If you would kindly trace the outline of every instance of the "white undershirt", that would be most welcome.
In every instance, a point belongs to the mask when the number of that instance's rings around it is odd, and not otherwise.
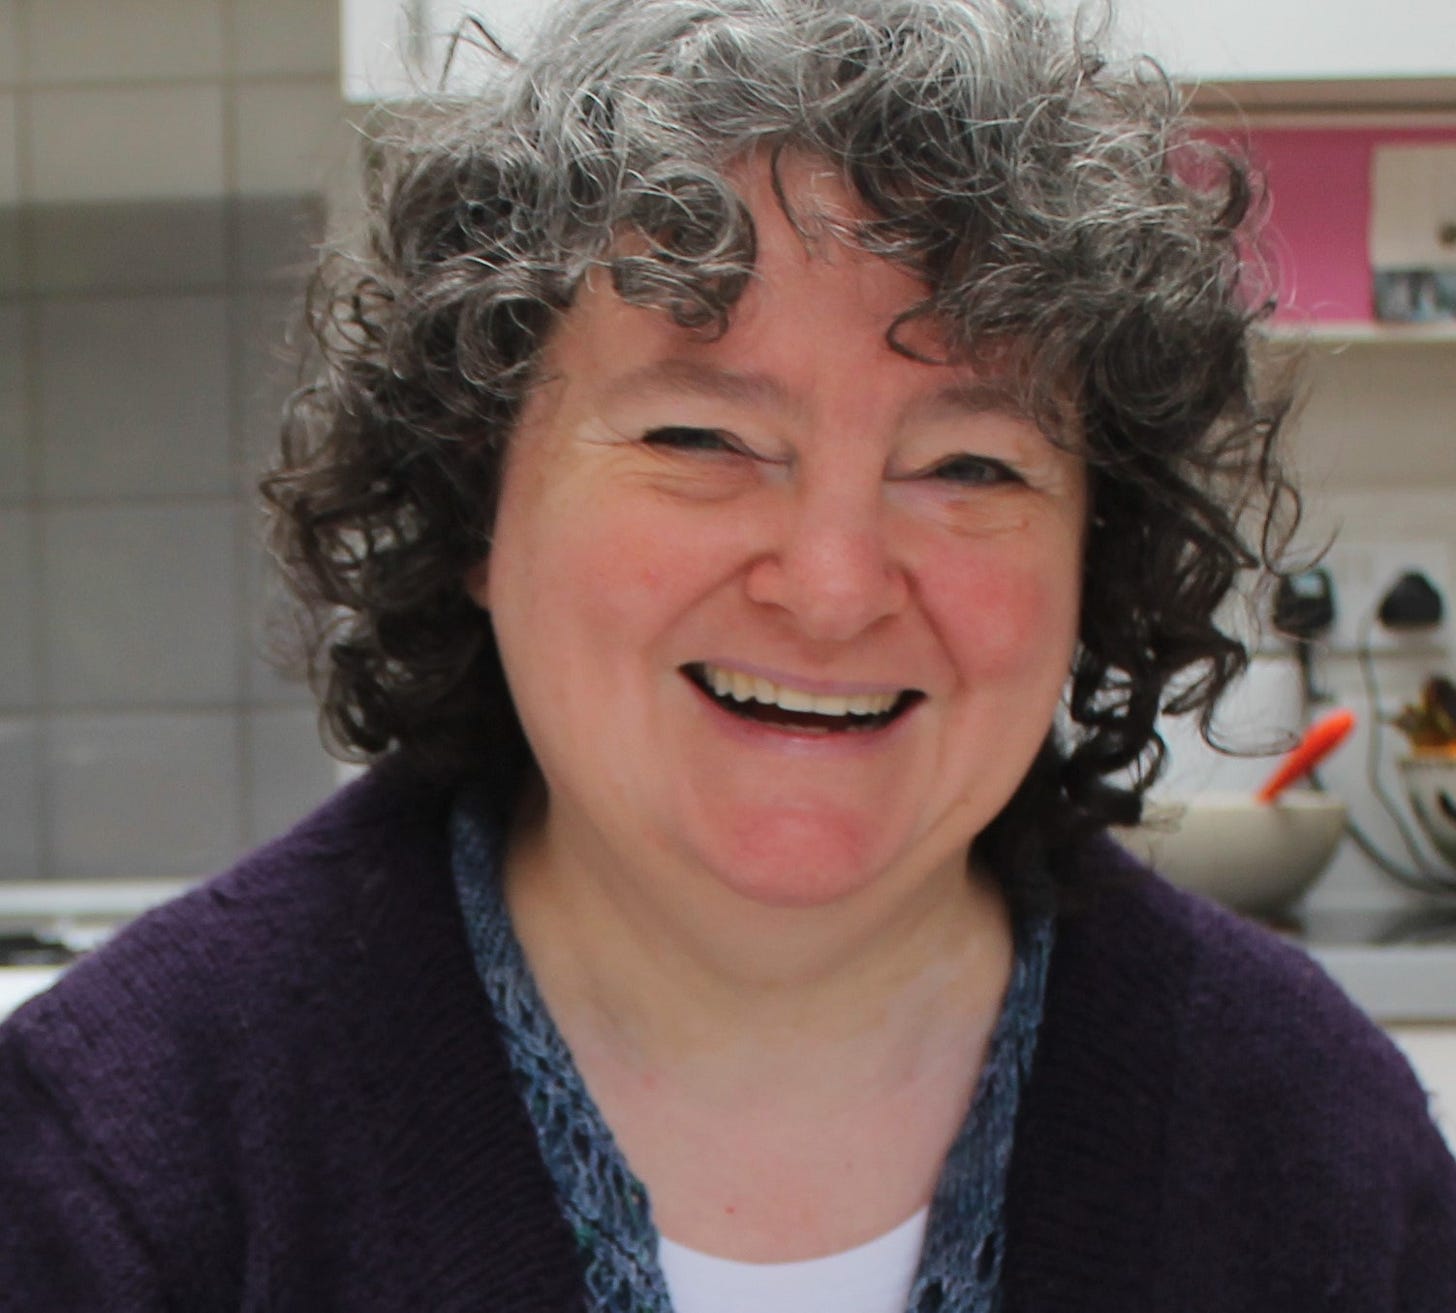
[[[772,1263],[748,1263],[707,1255],[661,1237],[658,1257],[675,1313],[904,1313],[918,1266],[929,1213],[926,1207],[890,1232],[853,1249],[813,1260]]]

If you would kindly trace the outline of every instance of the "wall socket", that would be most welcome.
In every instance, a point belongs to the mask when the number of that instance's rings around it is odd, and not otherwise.
[[[1421,631],[1390,631],[1376,619],[1367,631],[1372,652],[1424,654],[1450,651],[1453,631],[1452,611],[1456,604],[1451,587],[1451,548],[1441,540],[1359,541],[1340,539],[1333,544],[1321,563],[1331,574],[1334,591],[1335,619],[1332,628],[1319,644],[1330,652],[1350,654],[1358,650],[1361,633],[1392,585],[1408,570],[1420,570],[1439,592],[1444,605],[1441,625]]]

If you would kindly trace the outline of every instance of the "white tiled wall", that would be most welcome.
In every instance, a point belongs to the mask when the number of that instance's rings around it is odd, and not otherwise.
[[[1308,380],[1309,400],[1297,421],[1301,469],[1315,497],[1315,514],[1328,513],[1318,502],[1326,493],[1339,499],[1342,510],[1360,515],[1364,491],[1445,488],[1456,494],[1456,342],[1433,342],[1422,344],[1369,344],[1317,350],[1311,358]],[[1388,500],[1376,500],[1381,530],[1389,529]],[[1453,508],[1448,503],[1443,523],[1450,524]],[[1398,509],[1395,524],[1406,518]]]
[[[338,0],[293,0],[283,5],[274,0],[235,0],[232,9],[232,43],[229,62],[234,71],[243,76],[269,76],[279,74],[311,74],[327,77],[334,86],[338,84],[339,40]]]
[[[13,717],[0,713],[0,778],[5,782],[0,794],[0,879],[32,878],[41,863],[38,726],[34,717]]]
[[[0,298],[8,295],[19,283],[19,229],[16,207],[20,192],[20,180],[18,151],[19,129],[16,95],[4,89],[4,84],[0,81]],[[0,61],[6,53],[4,31],[0,29]]]
[[[230,301],[230,377],[237,383],[231,397],[235,430],[242,442],[236,461],[236,472],[251,488],[253,472],[267,459],[284,402],[297,381],[297,366],[288,346],[294,297],[291,289],[285,285],[244,291]]]
[[[257,710],[248,714],[244,728],[247,736],[246,759],[249,775],[248,806],[244,820],[247,842],[258,843],[285,830],[298,817],[297,798],[313,789],[316,783],[312,770],[312,753],[319,734],[317,715],[311,705],[293,708]]]
[[[250,637],[240,681],[245,704],[256,707],[311,706],[313,699],[300,672],[289,670],[288,652],[297,648],[290,615],[280,604],[283,594],[281,581],[261,553],[246,553],[240,586],[245,626]],[[260,515],[251,506],[240,512],[236,528],[242,542],[256,541],[260,527]]]
[[[68,295],[88,297],[141,292],[171,296],[184,291],[218,292],[228,280],[229,214],[236,207],[213,200],[182,199],[131,202],[43,203],[35,209],[33,221],[27,225],[26,287],[34,293],[53,296]]]
[[[30,78],[37,82],[69,82],[219,77],[223,70],[224,5],[221,0],[111,0],[110,4],[69,0],[21,0],[29,38],[24,60]]]
[[[0,83],[8,83],[16,77],[16,33],[15,18],[16,0],[0,0]]]
[[[4,617],[6,638],[0,645],[0,716],[12,710],[28,710],[34,706],[36,695],[33,660],[35,564],[32,542],[32,514],[24,509],[0,509],[0,617]]]
[[[17,117],[16,96],[12,93],[0,91],[0,205],[15,205],[19,195],[19,179]],[[0,33],[1,41],[4,33]]]
[[[243,781],[238,717],[221,711],[184,714],[173,712],[128,712],[55,716],[50,726],[44,768],[50,799],[48,832],[44,837],[56,868],[76,878],[184,876],[208,872],[223,865],[242,848]]]
[[[30,493],[26,394],[25,317],[21,309],[0,299],[0,508],[25,501]]]
[[[255,483],[289,385],[280,345],[304,264],[320,235],[324,190],[353,171],[338,84],[338,18],[333,0],[0,0],[0,616],[0,878],[203,875],[294,820],[332,786],[333,764],[321,751],[309,692],[265,665],[258,652],[269,585],[258,540]]]
[[[341,116],[339,92],[332,78],[239,83],[233,101],[237,186],[248,195],[273,194],[297,195],[318,189],[346,158],[347,133]]]
[[[228,304],[223,295],[175,297],[156,296],[115,299],[75,298],[42,304],[39,315],[38,390],[41,494],[52,499],[227,495],[232,481],[228,402]],[[125,386],[95,386],[100,379]]]
[[[224,89],[220,83],[46,88],[30,91],[33,183],[35,196],[53,202],[216,198],[224,193],[223,129]]]
[[[47,603],[44,612],[44,681],[50,703],[57,707],[215,705],[237,700],[240,609],[234,584],[235,519],[227,502],[204,501],[194,504],[113,504],[43,511],[40,577]]]

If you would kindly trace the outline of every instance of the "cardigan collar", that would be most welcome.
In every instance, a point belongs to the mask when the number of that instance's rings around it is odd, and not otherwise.
[[[410,1237],[417,1258],[416,1305],[443,1312],[489,1307],[519,1313],[577,1313],[585,1307],[575,1241],[556,1207],[553,1186],[514,1088],[506,1052],[475,968],[451,876],[447,831],[451,792],[387,761],[338,796],[313,823],[311,841],[344,835],[365,869],[354,925],[375,1017],[364,1030],[393,1135],[378,1153],[414,1166],[384,1176],[395,1183],[388,1205],[394,1225]],[[1157,885],[1109,844],[1090,848],[1082,860],[1087,881],[1111,886],[1076,917],[1059,919],[1049,974],[1041,1039],[1022,1101],[1008,1181],[1005,1313],[1117,1313],[1146,1304],[1141,1256],[1155,1227],[1181,993],[1183,940],[1170,932]],[[1108,1207],[1107,1183],[1115,1181],[1118,1207]]]

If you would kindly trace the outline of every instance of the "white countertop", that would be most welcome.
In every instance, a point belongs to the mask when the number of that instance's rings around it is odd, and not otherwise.
[[[1306,949],[1365,1012],[1382,1025],[1405,1023],[1456,1023],[1456,944],[1317,947]]]
[[[0,968],[0,1018],[5,1017],[27,999],[47,988],[64,968],[55,966],[6,966]]]

